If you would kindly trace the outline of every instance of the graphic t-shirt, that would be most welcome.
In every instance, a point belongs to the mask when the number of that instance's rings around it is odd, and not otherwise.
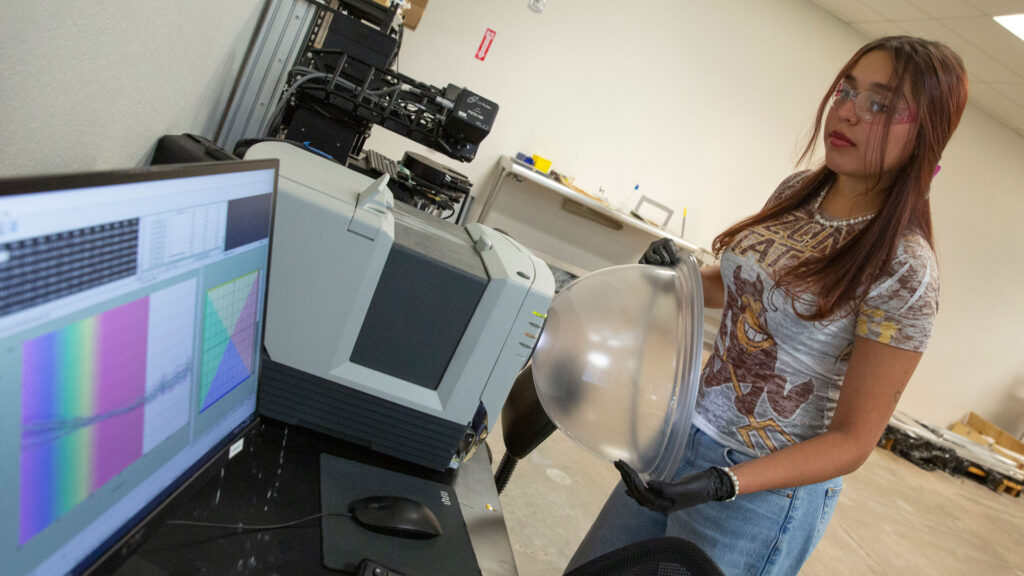
[[[904,349],[922,352],[927,345],[938,304],[938,281],[935,254],[921,235],[906,234],[882,278],[873,284],[858,311],[811,323],[797,316],[791,299],[783,289],[774,289],[774,273],[808,257],[833,250],[865,226],[866,222],[825,224],[816,220],[812,201],[772,221],[742,232],[722,255],[720,266],[726,291],[722,319],[713,352],[702,371],[694,422],[700,429],[721,443],[752,455],[762,455],[824,433],[833,417],[855,336],[867,338]],[[769,200],[770,205],[793,191],[806,173],[799,173],[785,179]],[[800,297],[797,306],[805,314],[811,313],[813,300]]]

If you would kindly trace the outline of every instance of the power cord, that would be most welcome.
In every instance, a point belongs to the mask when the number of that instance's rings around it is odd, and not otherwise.
[[[351,513],[321,513],[290,522],[280,524],[259,526],[255,525],[213,523],[178,520],[171,520],[165,523],[169,524],[195,526],[258,531],[278,529],[297,525],[315,519],[328,516],[339,516],[352,517]]]

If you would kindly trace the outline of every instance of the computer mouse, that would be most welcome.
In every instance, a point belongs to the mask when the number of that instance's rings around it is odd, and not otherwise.
[[[442,534],[441,525],[434,513],[422,503],[408,498],[397,496],[370,496],[353,501],[349,507],[352,517],[358,524],[371,531],[399,537],[421,539],[430,539]]]

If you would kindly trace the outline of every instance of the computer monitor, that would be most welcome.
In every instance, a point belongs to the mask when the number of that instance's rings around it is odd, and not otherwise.
[[[0,572],[13,575],[77,573],[101,556],[254,418],[277,171],[277,160],[158,167],[143,170],[0,181],[0,511]]]

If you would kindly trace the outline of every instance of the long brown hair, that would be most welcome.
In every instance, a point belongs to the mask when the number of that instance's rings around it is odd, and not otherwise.
[[[901,240],[908,232],[918,233],[933,247],[929,192],[931,181],[943,150],[958,125],[967,101],[968,80],[962,60],[956,53],[941,43],[905,36],[879,38],[863,46],[841,69],[820,102],[813,131],[800,159],[801,164],[812,155],[835,87],[866,53],[878,50],[888,53],[894,62],[890,85],[897,87],[908,86],[918,119],[910,156],[895,172],[883,204],[877,214],[862,230],[831,252],[807,258],[779,272],[775,279],[776,285],[793,298],[795,312],[807,320],[823,320],[841,312],[850,313],[862,302],[870,286],[878,280],[894,257]],[[837,174],[823,164],[807,176],[782,200],[735,224],[716,237],[711,247],[718,257],[746,229],[766,223],[801,206],[836,180]],[[870,159],[876,176],[875,186],[880,185],[885,148],[892,119],[890,114],[885,123],[879,152]],[[795,307],[799,295],[813,295],[817,301],[815,310],[808,315]]]

